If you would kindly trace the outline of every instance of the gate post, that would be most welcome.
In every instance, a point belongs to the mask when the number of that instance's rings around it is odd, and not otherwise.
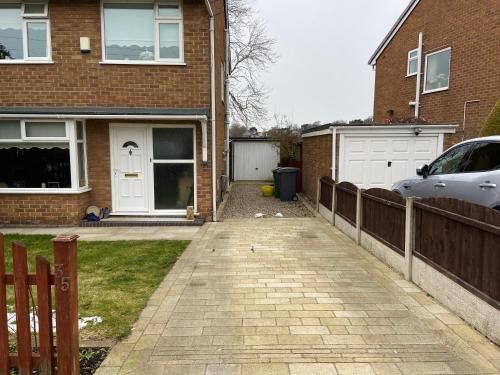
[[[414,202],[415,197],[409,197],[406,201],[406,208],[405,231],[405,263],[404,276],[407,281],[412,281],[412,267],[413,253],[415,238],[415,225]]]
[[[356,244],[360,246],[361,240],[361,234],[362,214],[362,189],[358,188],[357,192],[356,211]]]
[[[334,180],[332,188],[332,226],[335,226],[335,220],[336,202],[336,184]]]
[[[319,212],[319,208],[321,193],[321,177],[319,177],[317,181],[317,185],[316,200],[316,210],[317,214]]]
[[[80,373],[79,364],[79,341],[78,318],[78,296],[77,273],[77,235],[72,236],[59,236],[53,239],[56,306],[56,323],[58,359],[58,373],[68,375],[77,375]]]

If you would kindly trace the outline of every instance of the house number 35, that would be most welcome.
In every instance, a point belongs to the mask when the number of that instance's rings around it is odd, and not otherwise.
[[[64,276],[63,265],[64,264],[55,264],[55,277],[61,279],[61,285],[60,290],[66,293],[69,289],[70,285],[69,280],[70,282],[70,278]]]

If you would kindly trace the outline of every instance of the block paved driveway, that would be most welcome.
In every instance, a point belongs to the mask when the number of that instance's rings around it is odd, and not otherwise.
[[[116,345],[97,374],[191,374],[195,375],[324,374],[500,374],[500,350],[429,296],[394,272],[327,223],[315,218],[291,219],[243,219],[205,225],[151,299],[129,338]]]

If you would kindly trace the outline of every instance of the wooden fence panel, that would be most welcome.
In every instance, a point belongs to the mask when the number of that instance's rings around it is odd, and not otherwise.
[[[78,303],[77,296],[77,236],[66,236],[54,238],[54,262],[55,274],[51,274],[50,263],[42,257],[36,257],[36,274],[29,274],[27,248],[23,245],[14,241],[12,245],[13,273],[6,274],[5,266],[4,238],[0,232],[0,375],[10,375],[12,368],[17,368],[19,375],[33,375],[33,367],[42,375],[48,375],[56,373],[53,325],[52,320],[52,286],[55,286],[55,300],[57,335],[57,373],[67,375],[79,375]],[[9,335],[7,317],[7,306],[6,289],[7,285],[13,285],[16,314],[16,339],[17,353],[9,353]],[[33,313],[38,315],[38,332],[32,332],[30,317],[30,307],[31,286],[36,286],[37,296],[37,309],[33,308]],[[32,348],[32,334],[40,338],[39,348]]]
[[[353,225],[356,225],[356,212],[357,192],[358,188],[354,184],[347,182],[342,182],[336,186],[336,213],[343,218]]]
[[[9,352],[9,341],[7,315],[7,306],[6,287],[7,287],[5,275],[6,275],[4,245],[4,238],[2,233],[0,233],[0,375],[10,375]]]
[[[27,251],[25,246],[15,241],[12,246],[14,283],[16,318],[17,345],[19,365],[18,366],[20,375],[32,375],[33,370],[30,319],[29,289],[28,280],[28,272]]]
[[[52,311],[51,280],[50,265],[48,261],[39,255],[36,259],[37,296],[39,329],[40,347],[40,363],[39,370],[41,375],[48,375],[52,374],[54,367],[53,334]]]
[[[500,279],[497,274],[500,267],[500,213],[485,207],[453,199],[428,199],[415,201],[416,218],[415,255],[490,304],[500,310]]]
[[[372,236],[376,238],[404,257],[405,239],[405,200],[399,194],[383,189],[375,188],[362,192],[362,218],[361,229]]]
[[[332,210],[332,198],[334,181],[330,177],[326,177],[326,176],[321,178],[320,198],[320,202],[322,205],[330,210]]]

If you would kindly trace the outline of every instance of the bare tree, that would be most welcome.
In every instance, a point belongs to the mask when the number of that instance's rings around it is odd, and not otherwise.
[[[232,62],[230,71],[231,77],[229,90],[232,104],[232,112],[234,119],[248,126],[267,120],[267,112],[265,106],[265,101],[269,92],[261,81],[260,73],[264,72],[278,59],[274,51],[275,41],[268,36],[264,22],[258,18],[252,6],[253,0],[228,0],[228,7],[231,38],[230,42],[231,58]]]
[[[281,161],[285,163],[296,158],[298,151],[298,145],[301,141],[301,136],[300,127],[290,121],[286,115],[279,116],[275,114],[274,117],[276,125],[267,131],[267,136],[279,141],[280,155]]]

